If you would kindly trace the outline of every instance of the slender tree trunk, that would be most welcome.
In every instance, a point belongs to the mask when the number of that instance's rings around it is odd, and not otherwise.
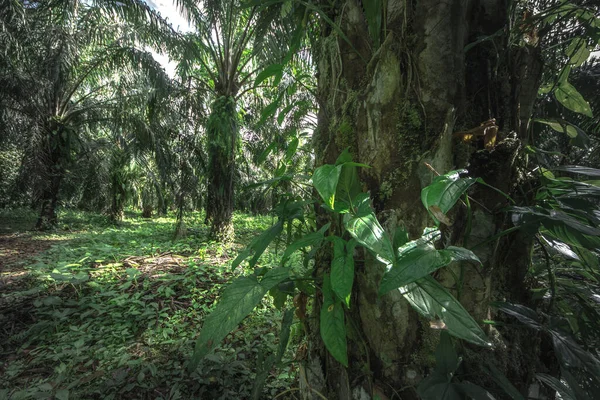
[[[219,241],[226,241],[232,238],[233,232],[232,216],[234,201],[234,182],[236,149],[238,138],[238,128],[236,118],[236,106],[233,97],[223,96],[214,101],[212,112],[209,118],[207,129],[208,151],[209,158],[206,209],[206,219],[210,224],[210,235],[212,239]]]
[[[453,132],[471,128],[492,117],[496,118],[505,137],[492,151],[485,149],[470,155],[468,171],[509,194],[515,189],[514,165],[521,145],[520,137],[509,138],[508,132],[514,130],[524,136],[531,109],[531,92],[539,80],[539,71],[519,75],[506,36],[465,53],[465,46],[479,37],[499,31],[509,22],[505,3],[488,1],[441,2],[437,0],[411,2],[388,0],[380,30],[370,30],[365,11],[367,1],[338,1],[330,16],[347,36],[343,38],[327,24],[323,24],[321,41],[317,53],[320,109],[318,128],[314,136],[318,165],[334,162],[342,150],[349,147],[356,161],[370,165],[361,171],[361,178],[372,199],[379,221],[391,235],[397,226],[405,226],[412,239],[420,237],[424,227],[432,224],[420,200],[420,191],[436,176],[425,164],[442,174],[455,167],[456,146],[452,138]],[[403,399],[416,398],[415,387],[430,372],[438,334],[410,308],[398,291],[378,298],[378,287],[384,268],[368,254],[355,258],[355,282],[347,328],[354,343],[349,344],[349,368],[344,368],[326,353],[319,336],[319,304],[313,305],[313,314],[309,324],[310,350],[301,375],[301,387],[310,388],[307,397],[316,391],[331,399],[366,399],[399,393]],[[437,277],[463,304],[478,321],[491,318],[490,301],[501,299],[529,300],[523,277],[528,268],[531,238],[514,235],[478,247],[476,252],[483,262],[483,270],[456,266],[457,273],[441,272]],[[470,234],[462,221],[466,218],[464,209],[451,216],[456,222],[444,243],[470,246],[482,242],[505,228],[509,222],[501,211],[507,200],[491,189],[481,188],[471,195],[479,203],[472,206],[473,226]],[[506,348],[497,332],[489,328],[490,340],[496,344],[493,357],[523,393],[527,390],[536,360],[536,337],[511,337],[507,339],[516,345]],[[481,357],[491,358],[491,351],[464,345],[465,367],[477,373]],[[317,256],[318,276],[329,269],[332,255],[324,251]],[[463,276],[462,282],[455,282],[454,276]],[[482,385],[491,383],[482,378]]]
[[[126,199],[126,193],[124,185],[124,169],[128,160],[126,155],[120,148],[116,148],[112,154],[111,177],[111,186],[110,190],[111,194],[111,206],[109,212],[109,217],[113,222],[118,223],[122,221],[124,216],[124,206]]]

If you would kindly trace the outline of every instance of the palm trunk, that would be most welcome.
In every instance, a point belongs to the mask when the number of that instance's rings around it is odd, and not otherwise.
[[[36,229],[41,230],[51,229],[51,228],[55,227],[58,221],[57,218],[56,209],[60,187],[63,177],[62,173],[60,171],[50,177],[50,181],[42,193],[41,202],[42,205],[40,214],[36,224]]]
[[[494,100],[512,92],[511,84],[524,84],[522,75],[511,82],[501,78],[503,72],[511,76],[509,48],[502,53],[507,59],[497,60],[494,46],[477,49],[478,55],[465,58],[464,46],[479,36],[496,32],[506,23],[506,12],[503,5],[487,11],[484,3],[456,2],[388,0],[383,25],[388,30],[377,42],[362,7],[354,0],[336,2],[338,8],[329,16],[339,24],[347,38],[341,38],[326,24],[318,53],[319,91],[320,108],[318,128],[314,136],[318,164],[333,164],[343,149],[349,147],[355,161],[372,166],[361,171],[361,178],[370,193],[380,222],[391,234],[397,225],[406,227],[412,238],[418,238],[428,222],[428,213],[421,204],[420,192],[435,176],[425,163],[443,174],[455,166],[452,132],[475,126],[493,117],[500,121],[503,133],[520,127],[524,116],[516,113],[529,105]],[[309,326],[310,350],[301,375],[301,386],[312,389],[305,396],[315,398],[315,390],[331,399],[390,397],[399,393],[403,399],[416,398],[415,386],[433,368],[432,357],[439,334],[414,312],[397,291],[378,298],[378,285],[385,268],[367,254],[355,258],[355,282],[350,309],[346,314],[354,343],[349,344],[349,368],[344,368],[326,353],[321,341],[318,327],[320,304],[314,304]],[[476,252],[484,264],[483,270],[463,269],[459,294],[452,274],[441,272],[437,277],[464,305],[478,321],[491,318],[490,301],[501,299],[517,299],[527,304],[527,288],[523,278],[528,266],[531,238],[515,235],[480,247]],[[506,205],[506,199],[485,187],[472,195],[480,205],[473,205],[473,230],[469,236],[459,214],[452,216],[457,222],[449,234],[451,244],[463,245],[466,236],[472,245],[493,236],[509,223],[499,209]],[[501,141],[494,151],[482,150],[471,161],[470,173],[510,194],[514,189],[513,163],[521,146],[517,138]],[[507,349],[494,331],[497,346],[493,357],[523,393],[527,390],[536,361],[535,336],[508,338],[515,345]],[[490,351],[465,345],[465,368],[477,372],[481,358],[491,358]],[[329,269],[332,255],[324,251],[317,256],[317,278]],[[498,76],[489,75],[490,63],[500,63]],[[539,77],[532,73],[533,87]],[[520,96],[523,103],[529,94]]]
[[[238,137],[238,130],[236,116],[235,102],[233,98],[224,96],[219,98],[214,102],[212,112],[208,122],[207,131],[209,162],[208,173],[206,211],[206,218],[210,225],[210,235],[212,239],[219,241],[226,241],[232,238],[233,234],[232,218],[234,201],[234,190],[235,156]]]

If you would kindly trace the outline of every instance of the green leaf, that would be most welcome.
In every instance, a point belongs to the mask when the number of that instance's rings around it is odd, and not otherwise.
[[[517,304],[513,304],[505,302],[496,302],[491,304],[496,307],[502,311],[516,318],[521,322],[526,325],[534,329],[538,330],[542,329],[542,325],[539,321],[539,317],[535,311],[525,306]]]
[[[314,187],[321,196],[327,206],[328,205],[332,210],[334,206],[335,195],[338,182],[342,167],[326,164],[316,169],[313,175],[312,180]]]
[[[468,261],[480,263],[478,257],[470,250],[463,248],[451,246],[446,249],[440,250],[436,250],[434,246],[430,244],[425,244],[413,248],[399,255],[393,265],[384,275],[381,282],[379,290],[379,296],[383,295],[393,290],[406,285],[415,281],[454,261]]]
[[[554,93],[556,98],[563,106],[572,111],[585,115],[589,117],[593,117],[593,113],[589,104],[577,90],[570,83],[565,82],[556,89]]]
[[[438,318],[444,322],[449,333],[456,337],[481,346],[488,346],[490,345],[485,334],[477,323],[457,300],[442,286],[432,276],[427,276],[417,281],[402,288],[401,291],[403,295],[415,310],[425,317],[431,320]]]
[[[254,84],[255,88],[257,86],[265,80],[272,76],[274,76],[282,73],[283,67],[283,65],[279,64],[271,64],[258,74],[255,80]]]
[[[335,236],[332,238],[334,246],[334,253],[331,268],[331,284],[333,292],[349,307],[350,305],[350,299],[354,278],[354,264],[353,251],[357,241],[353,240],[347,242],[339,237]]]
[[[346,367],[348,367],[346,329],[345,325],[343,305],[335,296],[332,290],[329,274],[325,274],[323,284],[323,303],[320,314],[320,333],[326,348],[336,360]]]
[[[449,264],[453,259],[437,251],[432,244],[415,247],[399,256],[388,271],[384,275],[380,284],[379,291],[380,296],[400,287],[405,286],[427,275],[441,267]]]
[[[547,385],[554,390],[559,394],[561,399],[566,400],[578,400],[575,394],[572,389],[567,386],[558,379],[550,375],[541,373],[537,373],[536,378],[541,382]]]
[[[351,204],[353,199],[355,199],[358,194],[360,194],[362,189],[360,183],[356,166],[350,166],[345,164],[341,164],[341,170],[335,195],[335,200],[341,200],[347,205]],[[338,208],[337,204],[335,208]]]
[[[573,368],[584,369],[588,371],[594,376],[600,376],[600,361],[591,352],[587,351],[576,342],[574,338],[558,330],[549,329],[548,331],[551,335],[556,356],[561,364],[565,367],[571,369]]]
[[[472,178],[460,178],[460,171],[452,171],[434,178],[431,184],[424,188],[421,193],[421,200],[426,209],[433,205],[439,207],[444,215],[448,212],[465,192],[477,181]]]
[[[436,366],[434,370],[444,376],[452,376],[459,367],[460,361],[457,353],[453,345],[451,337],[446,331],[442,331],[440,335],[440,341],[436,349],[435,355],[436,359]]]
[[[257,305],[271,288],[289,277],[289,270],[285,268],[275,268],[268,271],[259,283],[257,276],[242,276],[231,283],[224,291],[216,308],[205,320],[188,367],[190,372],[195,370],[203,357],[216,347],[230,331],[234,329]]]
[[[253,267],[268,246],[283,230],[283,222],[280,220],[274,225],[254,240],[244,251],[240,253],[232,263],[232,270],[238,266],[247,258],[251,255],[254,254],[253,258],[249,262],[251,267]]]
[[[322,241],[323,241],[325,232],[329,229],[331,223],[326,223],[319,231],[310,233],[300,238],[288,246],[287,247],[282,258],[281,262],[282,266],[292,254],[299,249],[309,246],[319,246]]]
[[[566,50],[566,54],[570,59],[569,64],[575,67],[579,67],[589,58],[590,54],[590,50],[588,49],[586,41],[580,37],[576,37],[570,43]]]
[[[394,259],[394,253],[391,242],[387,234],[381,226],[374,213],[368,204],[368,198],[357,206],[359,210],[356,214],[346,214],[344,217],[345,226],[348,231],[356,240],[360,244],[373,252],[377,259],[386,264],[391,265]],[[365,215],[364,210],[368,205],[370,212]]]
[[[564,121],[555,120],[541,119],[535,119],[534,122],[541,123],[551,127],[554,130],[558,132],[567,134],[571,138],[575,138],[578,133],[575,127]]]

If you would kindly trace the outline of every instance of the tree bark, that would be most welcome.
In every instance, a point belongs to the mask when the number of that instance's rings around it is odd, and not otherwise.
[[[515,74],[514,55],[507,45],[508,39],[502,35],[497,43],[476,47],[465,57],[465,46],[484,34],[488,36],[507,25],[508,11],[504,2],[486,1],[442,2],[435,0],[413,2],[387,0],[379,43],[370,30],[363,1],[336,1],[328,16],[344,31],[345,38],[325,22],[317,51],[319,104],[318,127],[314,137],[318,165],[333,164],[343,149],[349,148],[355,161],[372,166],[360,172],[364,188],[369,191],[379,220],[390,235],[399,226],[404,226],[413,239],[421,236],[424,227],[432,224],[420,200],[420,192],[435,176],[426,163],[441,174],[455,168],[455,145],[452,139],[453,131],[471,128],[493,117],[500,121],[505,138],[493,150],[483,149],[469,156],[469,173],[508,193],[515,189],[515,162],[522,144],[518,137],[512,138],[507,133],[513,129],[524,139],[532,105],[531,95],[542,69],[527,69],[527,77]],[[351,306],[346,315],[354,343],[349,344],[349,368],[344,368],[327,354],[320,339],[318,327],[320,304],[314,304],[309,332],[311,347],[301,375],[301,385],[332,399],[367,399],[398,394],[404,399],[416,398],[415,386],[430,372],[438,334],[413,311],[398,291],[378,297],[378,285],[385,268],[368,254],[355,258],[355,282]],[[529,300],[523,278],[528,266],[531,238],[515,235],[479,246],[475,251],[485,265],[479,271],[469,267],[453,266],[449,269],[460,269],[463,282],[455,282],[452,274],[442,271],[436,276],[463,304],[478,321],[491,318],[490,301],[501,299]],[[478,201],[473,207],[473,228],[469,235],[459,219],[466,218],[463,209],[450,216],[457,222],[443,244],[470,245],[482,242],[504,229],[509,222],[500,210],[507,205],[504,197],[490,189],[479,188],[471,195]],[[534,337],[510,337],[516,346],[506,349],[498,333],[488,328],[491,341],[496,343],[494,358],[522,392],[526,393],[535,363]],[[476,371],[483,357],[491,357],[484,350],[465,344],[466,366]],[[317,257],[318,276],[329,269],[332,254],[324,250]],[[513,94],[512,101],[505,102],[502,93]]]
[[[238,128],[236,118],[236,107],[234,98],[230,96],[221,96],[214,102],[212,112],[208,122],[207,131],[208,152],[209,158],[206,208],[206,219],[210,224],[210,236],[213,240],[222,241],[229,241],[233,235],[233,228],[232,219],[234,200],[234,189],[235,157],[238,138]]]
[[[41,175],[42,188],[40,200],[41,204],[41,209],[39,217],[36,224],[36,229],[41,230],[51,229],[58,223],[56,211],[61,184],[66,172],[66,166],[70,160],[70,142],[69,132],[57,122],[51,119],[50,121],[42,125],[42,130],[44,137],[40,151],[40,170],[44,171]]]

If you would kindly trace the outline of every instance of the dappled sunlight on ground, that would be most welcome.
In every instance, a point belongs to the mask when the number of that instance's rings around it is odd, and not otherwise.
[[[255,381],[257,357],[276,348],[278,324],[282,317],[268,299],[249,317],[191,374],[185,368],[205,316],[210,313],[223,287],[236,275],[244,272],[242,266],[231,272],[231,262],[246,245],[272,222],[272,218],[235,214],[236,242],[226,245],[206,241],[208,230],[198,213],[192,214],[186,222],[188,234],[184,239],[173,241],[174,221],[173,217],[144,220],[128,212],[120,226],[109,225],[102,215],[64,212],[58,230],[48,233],[20,233],[12,227],[12,233],[0,237],[0,254],[2,265],[0,304],[0,351],[4,356],[0,366],[0,398],[59,398],[67,395],[71,398],[125,399],[134,398],[248,398]],[[282,377],[275,373],[269,373],[265,390],[273,396],[291,385],[290,365]]]

